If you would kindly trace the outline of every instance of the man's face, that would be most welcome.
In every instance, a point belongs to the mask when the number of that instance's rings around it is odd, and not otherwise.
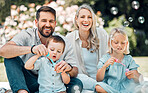
[[[36,18],[35,23],[38,28],[39,34],[42,36],[47,38],[47,37],[51,36],[54,31],[56,25],[56,21],[54,15],[52,13],[48,12],[40,12],[40,16],[38,21]]]

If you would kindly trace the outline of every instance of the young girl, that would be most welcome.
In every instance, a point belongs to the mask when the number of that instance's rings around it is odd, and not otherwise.
[[[58,63],[60,58],[64,51],[65,46],[65,42],[64,41],[61,37],[57,36],[52,36],[47,40],[46,47],[47,47],[49,51],[49,55],[47,57],[43,57],[39,59],[38,58],[42,55],[35,55],[28,60],[25,64],[25,68],[29,70],[33,69],[35,70],[39,70],[39,75],[38,79],[39,87],[39,93],[67,93],[65,92],[66,90],[66,86],[65,88],[64,83],[67,84],[70,82],[70,78],[67,73],[63,72],[62,73],[58,73],[56,72],[54,67],[56,63]]]
[[[127,55],[129,54],[129,44],[128,37],[123,29],[119,28],[115,28],[110,32],[108,44],[109,48],[109,52],[100,59],[98,65],[98,69],[96,79],[98,82],[97,87],[96,85],[96,90],[97,92],[101,92],[106,93],[106,92],[111,93],[129,93],[134,92],[134,89],[136,85],[137,85],[139,81],[138,80],[140,75],[137,70],[137,68],[140,66],[136,64],[131,55]],[[101,81],[103,82],[100,82]]]

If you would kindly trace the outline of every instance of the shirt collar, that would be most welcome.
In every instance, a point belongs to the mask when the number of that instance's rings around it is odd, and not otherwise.
[[[79,31],[77,29],[75,32],[75,40],[79,40],[80,39],[79,35]]]

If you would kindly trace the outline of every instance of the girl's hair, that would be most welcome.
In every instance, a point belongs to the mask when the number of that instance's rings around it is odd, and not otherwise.
[[[63,50],[64,53],[65,46],[65,42],[60,36],[56,35],[53,35],[51,36],[47,39],[46,44],[45,46],[48,47],[49,46],[49,42],[52,40],[54,41],[52,42],[58,43],[62,43],[64,45]]]
[[[115,34],[118,33],[119,33],[125,36],[128,43],[124,51],[124,54],[129,54],[130,53],[129,48],[129,44],[128,37],[125,31],[123,30],[125,29],[119,28],[115,28],[111,30],[109,36],[108,45],[108,49],[109,47],[108,53],[112,53],[113,49],[112,50],[110,43],[111,45],[111,41]]]
[[[96,18],[95,13],[94,13],[92,8],[88,5],[86,4],[84,4],[80,6],[76,12],[75,17],[74,24],[77,30],[78,29],[79,29],[78,25],[76,21],[76,17],[77,19],[79,15],[79,11],[82,9],[86,9],[90,11],[92,15],[92,19],[93,21],[92,26],[90,30],[90,36],[89,45],[87,49],[93,48],[93,51],[90,52],[92,52],[97,51],[95,50],[99,49],[99,40],[97,36],[96,27]]]

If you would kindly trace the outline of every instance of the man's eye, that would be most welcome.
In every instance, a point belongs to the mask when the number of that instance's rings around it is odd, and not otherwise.
[[[48,22],[53,23],[55,22],[55,20],[51,20]]]

